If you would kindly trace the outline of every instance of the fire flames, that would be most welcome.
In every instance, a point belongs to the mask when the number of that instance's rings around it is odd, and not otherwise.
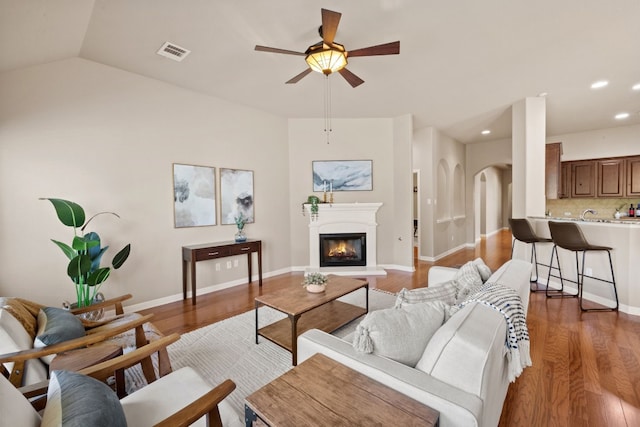
[[[329,250],[327,255],[330,257],[341,258],[352,258],[357,256],[357,253],[355,249],[347,244],[345,241],[341,241]]]

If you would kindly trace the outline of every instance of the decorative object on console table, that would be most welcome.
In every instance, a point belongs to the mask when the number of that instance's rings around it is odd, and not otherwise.
[[[202,226],[209,226],[216,225],[215,168],[211,167],[179,164],[173,164],[174,198],[174,224],[175,228]]]
[[[253,252],[257,252],[259,286],[262,287],[262,245],[261,240],[248,239],[244,242],[235,242],[231,241],[225,242],[199,244],[186,246],[182,247],[183,298],[187,299],[187,271],[190,270],[191,280],[192,305],[196,305],[196,262],[238,255],[246,254],[248,265],[248,282],[252,283],[252,262],[251,257]],[[186,268],[189,264],[190,268]]]
[[[235,235],[235,242],[244,242],[248,239],[247,238],[244,232],[245,220],[245,219],[242,214],[241,212],[239,216],[235,218],[235,222],[238,230]]]
[[[220,173],[221,211],[221,224],[234,224],[236,218],[242,215],[245,223],[254,223],[254,212],[253,171],[221,168]]]
[[[321,191],[326,192],[328,188],[332,194],[335,191],[373,191],[372,178],[372,160],[345,160],[341,161],[312,161],[313,179],[313,191]]]
[[[67,267],[67,274],[75,285],[77,303],[78,307],[85,307],[92,304],[101,286],[109,278],[111,271],[111,267],[100,267],[101,259],[109,246],[101,247],[101,241],[99,235],[94,232],[84,233],[85,229],[92,220],[101,214],[110,214],[120,218],[115,212],[101,212],[94,215],[85,222],[85,211],[81,206],[68,200],[52,198],[41,198],[41,200],[49,200],[53,205],[60,221],[66,226],[73,227],[74,235],[71,246],[56,240],[52,240],[70,260]],[[127,244],[124,248],[119,251],[114,257],[111,264],[114,269],[119,269],[129,257],[131,244]]]
[[[306,288],[307,291],[311,293],[320,293],[325,291],[327,282],[327,278],[324,274],[318,273],[308,273],[305,277],[302,285]]]

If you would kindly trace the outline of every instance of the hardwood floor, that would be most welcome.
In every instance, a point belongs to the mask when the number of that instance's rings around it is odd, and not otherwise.
[[[575,299],[548,299],[542,293],[532,293],[530,300],[528,319],[533,364],[510,386],[504,406],[500,426],[640,426],[640,317],[615,312],[581,313]],[[255,296],[288,286],[300,284],[302,273],[292,273],[265,279],[262,292],[256,283],[199,296],[197,305],[193,307],[188,299],[142,311],[155,314],[154,324],[165,333],[176,332],[183,333],[253,309]],[[493,271],[510,258],[511,234],[505,230],[483,240],[473,249],[464,249],[433,263],[416,260],[416,272],[410,273],[388,270],[387,277],[369,277],[370,287],[397,293],[402,287],[413,288],[426,286],[428,269],[433,265],[457,266],[480,256]]]

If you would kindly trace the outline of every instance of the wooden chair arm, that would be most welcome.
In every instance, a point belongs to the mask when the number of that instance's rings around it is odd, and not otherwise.
[[[84,347],[104,341],[107,339],[125,332],[131,329],[141,327],[153,317],[153,314],[149,314],[118,325],[113,325],[109,328],[88,334],[82,337],[66,341],[56,344],[40,348],[36,348],[10,353],[0,355],[0,363],[16,362],[29,360]]]
[[[80,314],[92,311],[103,308],[107,308],[113,306],[117,314],[124,314],[122,302],[131,298],[132,298],[132,294],[126,294],[121,296],[105,300],[101,302],[95,303],[89,306],[76,308],[69,310],[74,314]]]
[[[223,427],[218,408],[218,404],[232,392],[236,387],[235,383],[228,379],[223,382],[201,397],[172,415],[161,422],[156,424],[155,427],[176,427],[189,426],[203,416],[207,415],[207,426]]]
[[[80,373],[91,376],[100,380],[104,380],[112,375],[115,370],[128,368],[140,362],[144,359],[165,348],[172,343],[180,339],[180,335],[176,333],[162,337],[132,351],[125,354],[78,371]]]

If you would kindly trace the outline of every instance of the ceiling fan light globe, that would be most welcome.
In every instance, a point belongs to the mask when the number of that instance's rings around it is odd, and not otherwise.
[[[317,50],[310,53],[305,57],[306,62],[312,70],[327,75],[338,71],[347,66],[347,60],[345,52],[338,49],[330,48],[319,50]]]

